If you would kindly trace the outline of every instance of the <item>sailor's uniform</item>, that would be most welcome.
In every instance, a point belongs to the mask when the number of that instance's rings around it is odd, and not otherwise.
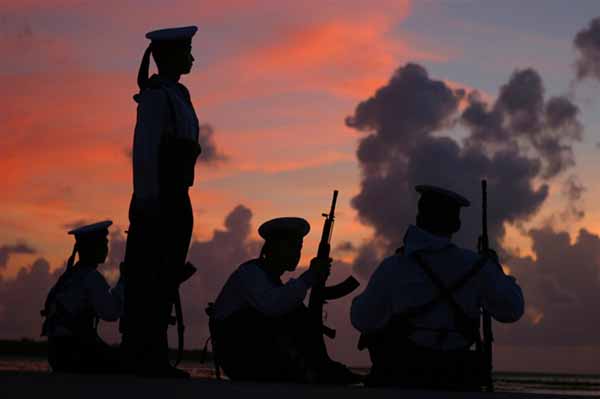
[[[102,274],[94,266],[90,267],[77,262],[71,275],[61,291],[56,293],[56,300],[62,308],[72,315],[89,315],[87,323],[91,329],[96,318],[102,320],[111,322],[119,319],[123,313],[124,287],[123,279],[120,278],[115,287],[111,288]],[[67,324],[61,323],[59,320],[48,329],[46,336],[53,337],[75,335],[79,333]]]
[[[198,147],[199,123],[187,89],[184,85],[162,78],[158,75],[154,75],[150,80],[151,87],[135,97],[138,102],[137,121],[135,129],[133,147],[133,173],[134,193],[137,201],[158,203],[161,192],[161,183],[169,185],[169,181],[161,181],[161,172],[159,166],[161,162],[161,145],[167,140],[177,140],[193,149]],[[187,188],[193,183],[193,175],[188,177]]]
[[[188,189],[193,185],[195,164],[201,150],[199,143],[199,123],[187,88],[183,84],[155,74],[150,79],[143,79],[139,93],[133,97],[138,102],[137,115],[133,144],[133,178],[134,188],[129,211],[130,222],[125,259],[126,296],[124,317],[121,323],[123,345],[136,368],[146,368],[152,372],[163,373],[157,370],[169,370],[167,332],[172,308],[180,281],[177,275],[185,263],[193,229],[193,212]],[[153,41],[165,41],[162,45],[179,40],[190,40],[197,28],[187,27],[150,32],[145,36]],[[145,53],[146,70],[149,55]]]
[[[354,299],[351,308],[351,320],[354,327],[365,334],[384,328],[392,317],[429,302],[438,294],[436,288],[411,255],[418,251],[424,254],[433,271],[448,285],[457,280],[471,269],[479,259],[479,255],[475,252],[457,247],[449,239],[435,236],[415,226],[410,226],[405,236],[403,254],[397,254],[384,260],[371,277],[365,291]],[[523,294],[514,277],[506,275],[500,266],[490,259],[482,268],[462,289],[455,293],[454,297],[468,315],[475,319],[479,317],[482,304],[496,320],[503,322],[515,322],[522,316],[524,309]],[[441,303],[428,313],[417,316],[414,322],[417,327],[411,337],[415,344],[425,347],[446,350],[464,348],[468,343],[465,338],[458,330],[447,303]],[[447,338],[440,342],[437,331],[448,330]]]
[[[291,278],[284,284],[276,276],[271,276],[261,267],[259,259],[255,259],[241,265],[228,279],[215,302],[215,319],[222,320],[241,310],[252,308],[267,317],[277,317],[290,312],[302,305],[308,290],[312,284],[314,279],[311,271],[307,270],[297,279]]]

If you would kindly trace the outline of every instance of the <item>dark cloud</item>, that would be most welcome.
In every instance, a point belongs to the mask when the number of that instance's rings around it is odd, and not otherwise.
[[[51,272],[49,263],[44,258],[39,258],[30,265],[21,268],[15,278],[4,279],[0,276],[0,337],[13,339],[24,337],[35,338],[39,337],[41,329],[41,320],[40,312],[47,293],[58,277],[60,271]]]
[[[356,246],[351,242],[349,241],[344,241],[335,246],[334,251],[334,252],[349,253],[356,252],[357,250]]]
[[[209,124],[201,124],[200,127],[199,138],[199,142],[202,148],[202,153],[198,159],[200,163],[201,162],[209,164],[213,164],[225,161],[227,160],[227,156],[218,149],[214,139],[214,128]]]
[[[357,250],[357,255],[353,262],[353,271],[356,275],[358,277],[366,281],[379,264],[383,257],[390,254],[390,252],[381,248],[381,243],[377,240],[371,240],[361,245]]]
[[[491,106],[485,103],[478,93],[453,90],[441,81],[432,79],[422,66],[408,64],[397,70],[387,85],[377,90],[375,95],[358,105],[354,114],[346,119],[347,125],[368,134],[359,143],[357,154],[362,171],[361,190],[352,200],[360,221],[375,228],[375,243],[363,247],[365,258],[372,258],[378,248],[389,254],[400,245],[407,225],[414,222],[417,196],[413,186],[425,183],[444,186],[462,193],[472,200],[474,206],[463,211],[463,228],[456,238],[460,244],[474,248],[480,227],[479,186],[480,178],[487,178],[490,197],[490,233],[496,241],[504,236],[504,223],[519,223],[527,220],[535,214],[548,196],[548,185],[544,182],[572,166],[572,143],[581,138],[581,126],[577,119],[579,110],[567,98],[559,97],[545,101],[543,83],[538,73],[534,69],[517,70],[501,88],[499,97]],[[468,134],[463,143],[443,134],[449,127],[464,126]],[[467,107],[460,114],[458,106],[461,101],[466,101]],[[365,275],[364,262],[358,269],[359,274]]]
[[[14,245],[6,245],[0,246],[0,270],[6,267],[10,258],[11,254],[35,254],[37,251],[28,244],[24,242],[19,242]]]
[[[523,321],[506,328],[499,326],[499,341],[510,345],[549,346],[581,346],[598,344],[597,332],[600,327],[600,315],[596,310],[600,300],[600,237],[584,229],[580,230],[573,244],[568,233],[554,231],[548,227],[530,231],[535,257],[509,259],[509,266],[518,279],[526,295],[526,313]]]
[[[553,97],[545,101],[543,82],[536,70],[530,68],[515,71],[510,78],[508,83],[501,87],[499,97],[493,105],[487,106],[475,92],[468,96],[469,105],[462,114],[461,120],[471,133],[467,140],[467,145],[482,146],[488,150],[501,148],[514,150],[517,154],[534,156],[542,163],[541,177],[546,179],[554,177],[575,164],[572,144],[582,139],[582,126],[579,120],[579,108],[565,96]],[[527,151],[530,147],[533,151]]]
[[[567,200],[567,206],[565,211],[561,215],[564,220],[568,220],[572,219],[576,220],[580,220],[586,215],[582,207],[582,201],[586,188],[576,175],[571,175],[563,182],[562,193]]]
[[[591,78],[600,80],[600,17],[596,17],[591,21],[587,27],[576,34],[574,41],[574,45],[578,53],[578,57],[576,61],[576,73],[579,80],[586,78]]]

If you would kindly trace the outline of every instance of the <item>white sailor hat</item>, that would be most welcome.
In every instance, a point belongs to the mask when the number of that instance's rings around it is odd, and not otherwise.
[[[275,238],[302,238],[308,234],[310,230],[310,225],[305,219],[296,217],[283,217],[270,220],[261,225],[258,230],[259,235],[265,240]]]
[[[470,201],[463,196],[453,191],[436,186],[428,185],[416,185],[415,189],[418,193],[422,195],[431,194],[447,199],[454,203],[459,207],[466,207],[470,206]]]
[[[69,231],[68,234],[75,235],[76,239],[96,233],[100,233],[107,232],[109,226],[111,226],[113,222],[109,220],[105,220],[100,222],[87,225],[76,228]]]
[[[199,29],[195,26],[187,26],[185,27],[170,28],[164,29],[156,30],[146,33],[145,37],[153,41],[173,41],[191,39],[197,31]]]

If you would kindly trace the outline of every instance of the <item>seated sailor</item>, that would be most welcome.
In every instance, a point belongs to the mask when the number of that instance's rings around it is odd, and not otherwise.
[[[481,256],[474,252],[454,245],[450,239],[460,228],[460,208],[469,206],[469,201],[460,195],[438,187],[417,185],[416,189],[420,194],[416,224],[409,226],[404,238],[404,246],[394,255],[384,260],[372,275],[365,291],[354,299],[351,308],[352,325],[362,333],[361,346],[368,347],[373,365],[367,383],[371,385],[396,385],[418,388],[435,388],[480,390],[488,377],[479,329],[480,315],[483,306],[497,321],[507,323],[518,321],[524,313],[524,301],[522,292],[514,277],[506,275],[493,251]]]
[[[215,358],[229,378],[235,380],[346,383],[351,376],[341,364],[331,361],[324,350],[317,344],[322,332],[311,317],[303,303],[309,289],[320,279],[326,279],[330,271],[331,261],[312,260],[309,268],[296,279],[292,278],[285,283],[280,280],[283,273],[295,270],[300,260],[303,238],[310,230],[309,222],[300,218],[277,218],[260,225],[259,234],[265,241],[259,258],[245,262],[230,276],[217,298],[212,311],[210,324]]]
[[[108,253],[108,228],[113,222],[104,221],[68,231],[76,238],[73,252],[67,263],[66,269],[48,294],[42,314],[45,318],[41,335],[48,337],[49,350],[48,359],[53,371],[76,372],[87,373],[96,372],[100,373],[119,372],[121,367],[117,349],[109,346],[98,336],[96,329],[99,320],[112,321],[118,320],[122,314],[124,286],[121,279],[112,290],[103,276],[97,269],[98,265],[104,262]],[[79,254],[79,261],[74,264],[75,256]]]

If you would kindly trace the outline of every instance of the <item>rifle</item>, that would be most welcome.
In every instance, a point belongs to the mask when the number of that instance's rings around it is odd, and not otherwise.
[[[336,337],[336,331],[328,327],[323,324],[323,307],[327,300],[337,299],[347,295],[356,289],[360,284],[354,277],[350,276],[342,282],[336,285],[327,287],[325,285],[326,281],[319,281],[313,285],[309,301],[309,311],[318,322],[322,328],[323,334],[332,339]],[[333,229],[335,209],[338,195],[338,191],[334,189],[330,212],[322,214],[325,219],[320,242],[317,253],[317,259],[329,261],[331,246],[331,238]]]
[[[179,289],[181,284],[189,279],[197,270],[191,263],[188,262],[181,266],[176,271],[172,301],[175,312],[175,317],[171,317],[170,324],[177,324],[177,329],[178,345],[176,358],[174,366],[178,366],[182,359],[184,350],[184,337],[185,329],[182,305],[181,302],[181,298]]]
[[[492,348],[493,340],[492,321],[489,312],[484,308],[482,308],[483,345],[483,353],[485,358],[486,376],[486,387],[489,392],[493,392],[494,390],[492,375],[493,365],[493,355]],[[487,219],[487,182],[484,178],[481,182],[482,196],[482,233],[478,241],[478,250],[480,255],[487,257],[489,249],[489,243]]]

